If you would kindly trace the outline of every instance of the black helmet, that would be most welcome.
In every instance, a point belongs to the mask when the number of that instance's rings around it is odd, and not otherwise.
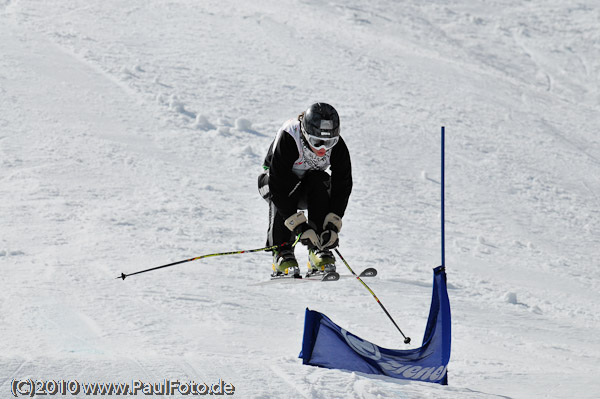
[[[330,148],[334,146],[339,139],[340,129],[339,117],[337,112],[333,106],[325,103],[314,103],[306,110],[301,121],[302,132],[306,140],[315,148],[323,146]]]

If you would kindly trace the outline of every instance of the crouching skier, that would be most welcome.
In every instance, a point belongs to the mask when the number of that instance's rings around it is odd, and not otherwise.
[[[268,246],[281,245],[278,249],[273,251],[273,277],[290,274],[300,278],[300,272],[292,244],[300,234],[300,242],[308,247],[309,259],[309,274],[335,272],[335,258],[331,251],[339,242],[338,235],[342,226],[342,221],[352,188],[351,160],[348,149],[340,133],[340,125],[338,113],[331,105],[324,103],[315,103],[296,118],[291,119],[283,124],[270,146],[263,164],[263,172],[258,179],[259,193],[269,204]],[[308,220],[303,211],[298,210],[308,210]]]

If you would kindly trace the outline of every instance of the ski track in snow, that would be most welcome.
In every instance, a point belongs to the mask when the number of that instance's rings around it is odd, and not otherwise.
[[[163,3],[0,0],[0,182],[2,233],[0,237],[0,334],[6,345],[0,357],[0,394],[6,396],[13,378],[74,379],[85,382],[177,379],[214,382],[221,378],[237,386],[235,396],[246,398],[476,398],[595,397],[600,389],[596,376],[600,357],[597,263],[600,253],[600,144],[596,132],[599,123],[600,9],[594,2],[445,2],[265,2],[247,4],[225,1]],[[427,320],[431,291],[431,269],[439,264],[439,126],[447,127],[447,265],[453,321],[452,353],[448,387],[304,366],[299,359],[305,307],[319,310],[351,332],[386,348],[405,348],[399,336],[369,294],[349,278],[335,283],[251,285],[268,277],[270,257],[265,253],[211,258],[121,280],[116,276],[203,254],[264,246],[267,208],[255,190],[262,159],[279,125],[314,101],[329,101],[341,112],[343,135],[351,150],[355,185],[344,223],[341,252],[355,270],[373,265],[380,273],[368,283],[417,345]],[[303,263],[307,252],[300,247],[296,254]]]

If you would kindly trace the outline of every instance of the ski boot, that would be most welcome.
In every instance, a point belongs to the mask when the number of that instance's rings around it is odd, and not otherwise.
[[[308,254],[309,258],[308,267],[309,271],[307,275],[326,274],[332,272],[336,272],[335,258],[331,251],[328,250],[310,249]]]
[[[296,259],[294,253],[293,248],[284,248],[279,250],[273,250],[273,262],[272,266],[273,272],[271,276],[274,277],[281,277],[285,276],[296,277],[300,277],[300,270]]]

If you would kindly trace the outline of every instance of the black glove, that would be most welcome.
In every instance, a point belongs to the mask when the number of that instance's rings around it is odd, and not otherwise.
[[[311,249],[319,247],[320,241],[314,229],[309,225],[305,216],[303,212],[300,211],[286,219],[284,223],[287,228],[294,233],[295,237],[296,236],[300,235],[300,242],[304,245]]]
[[[337,247],[339,244],[338,234],[341,229],[342,225],[342,219],[337,215],[333,213],[329,213],[324,220],[323,226],[324,230],[320,236],[320,248],[324,250],[328,250]]]

